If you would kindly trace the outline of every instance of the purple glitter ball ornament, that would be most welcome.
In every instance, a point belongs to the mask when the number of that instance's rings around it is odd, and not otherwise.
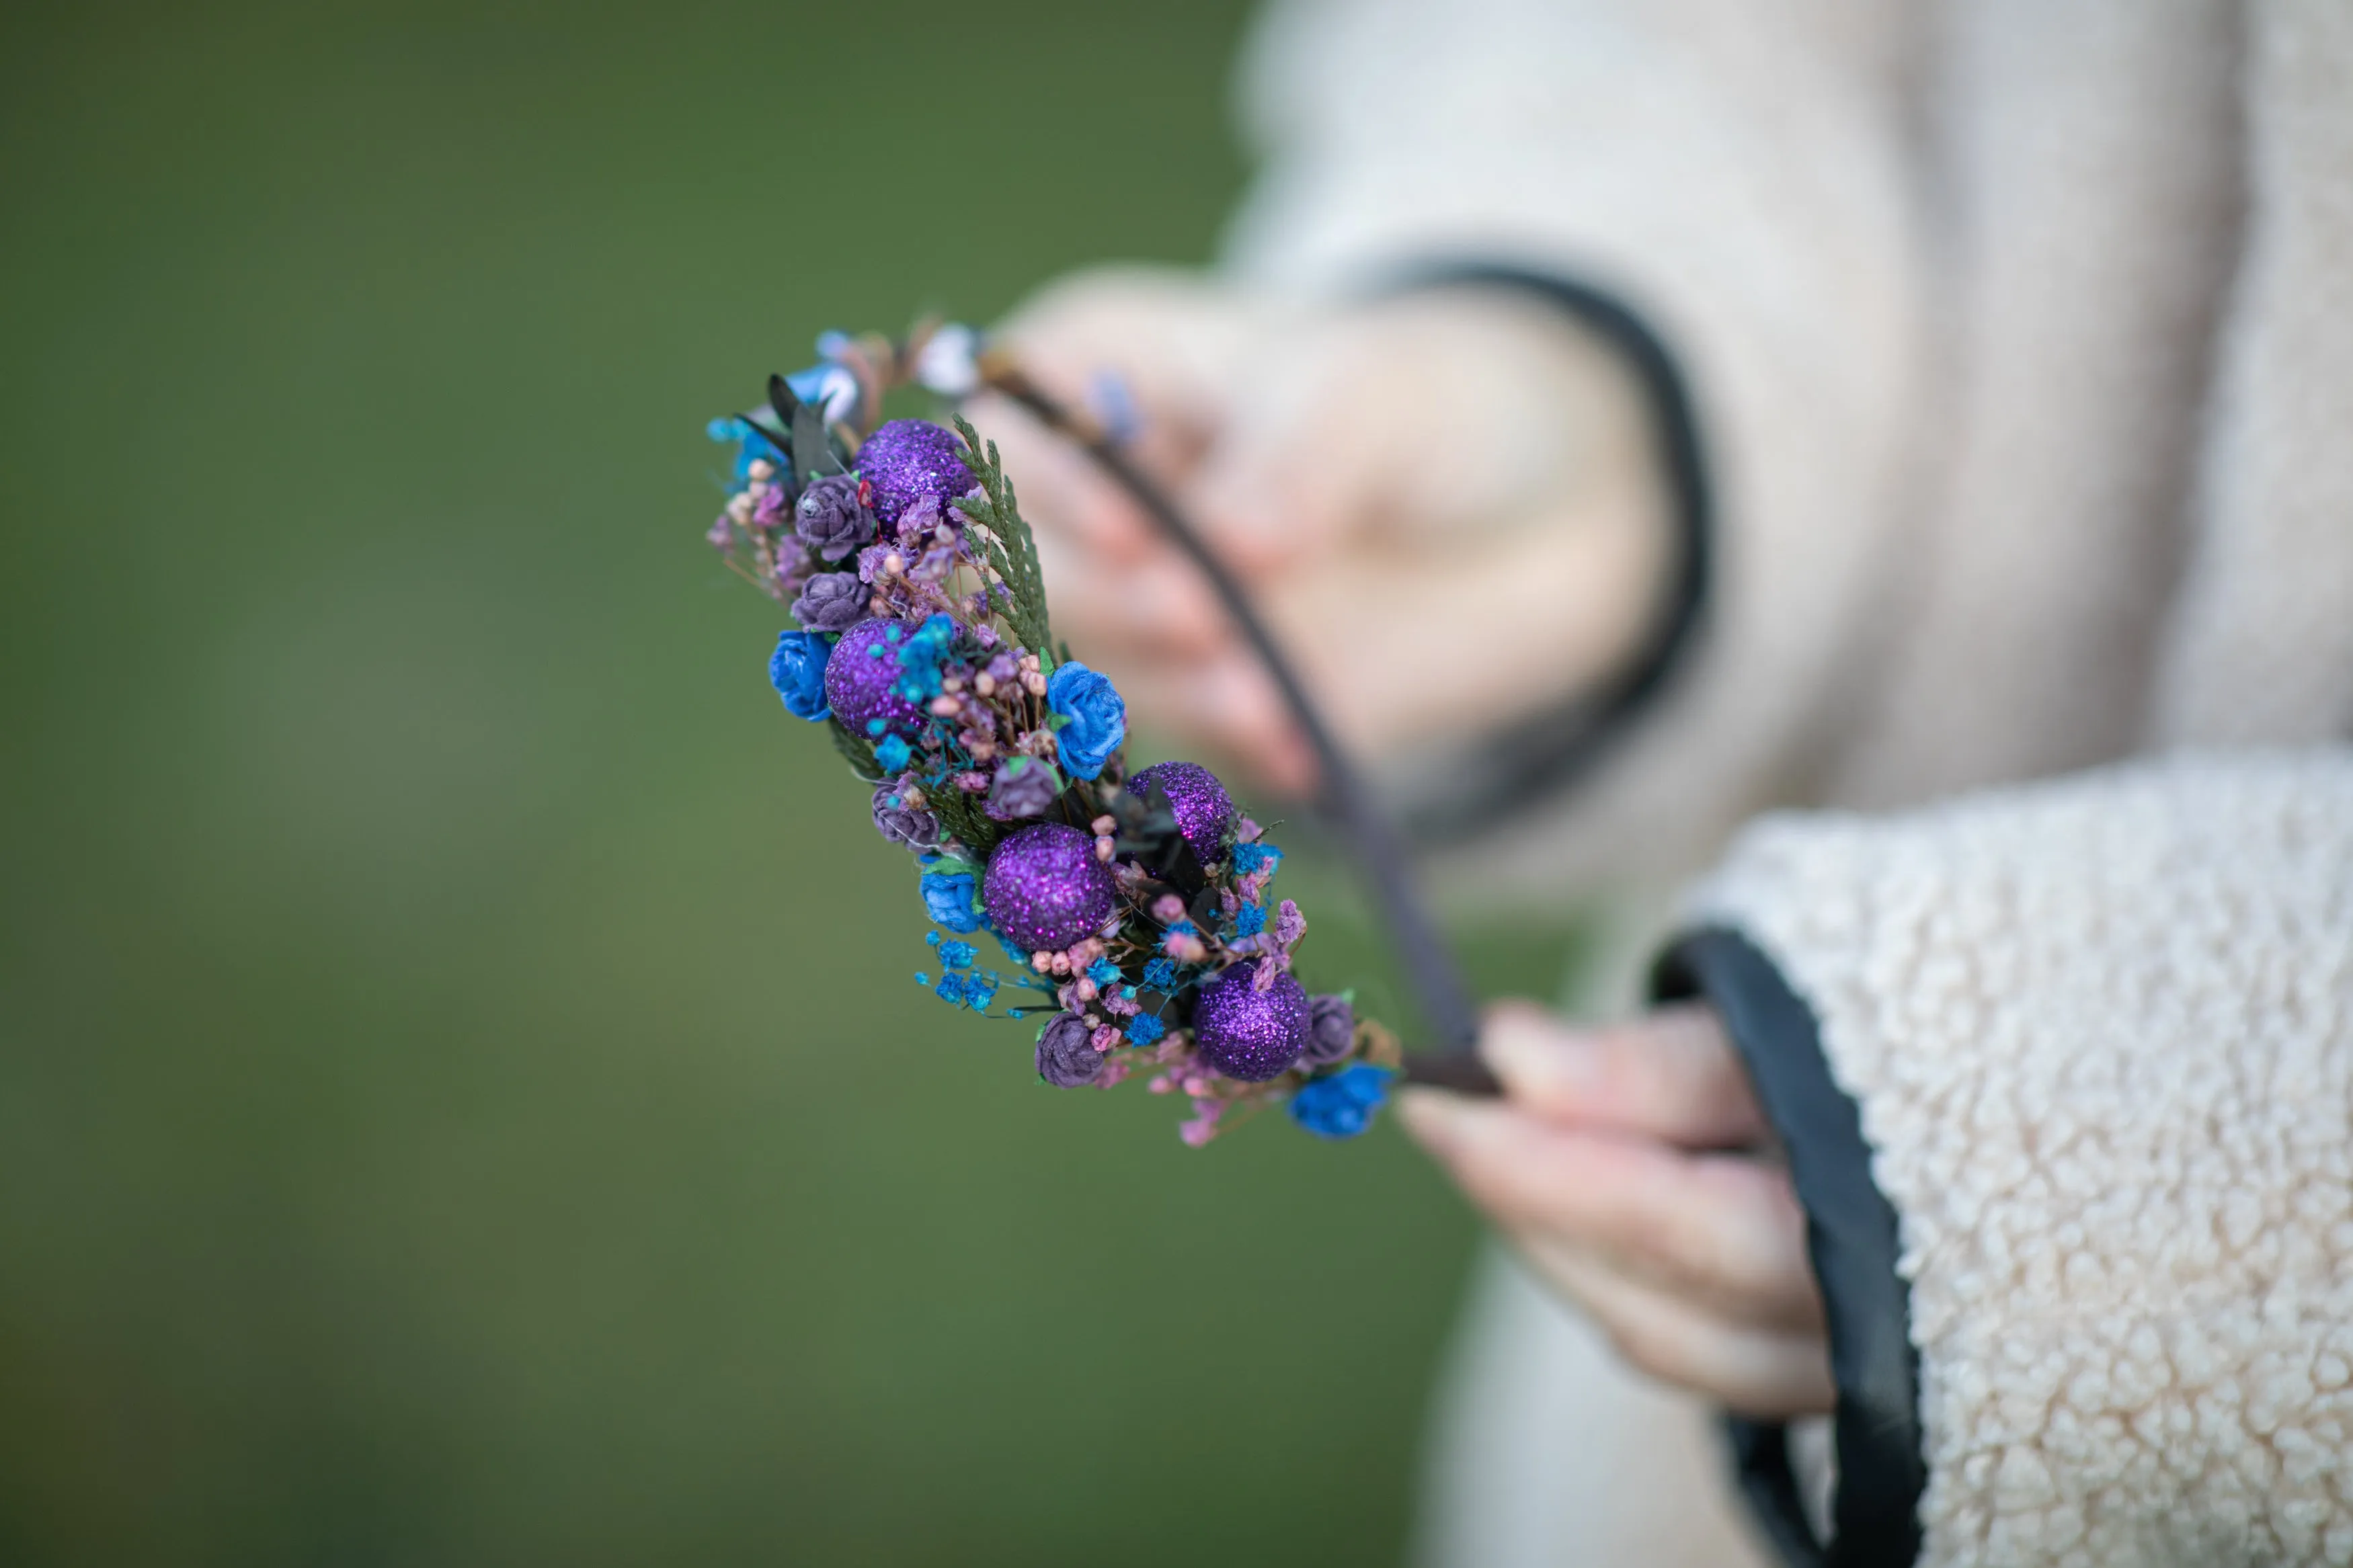
[[[1189,762],[1173,761],[1153,764],[1134,773],[1127,782],[1127,792],[1145,799],[1155,783],[1167,797],[1182,837],[1204,867],[1225,858],[1224,841],[1232,826],[1236,809],[1219,779],[1208,769]]]
[[[961,457],[961,446],[955,436],[944,427],[923,420],[900,418],[879,426],[858,450],[858,474],[872,485],[872,505],[885,525],[895,527],[905,509],[927,498],[942,507],[972,488],[974,481]]]
[[[1096,858],[1092,837],[1061,824],[1039,824],[1011,834],[1000,843],[987,866],[982,902],[997,931],[1024,952],[1065,951],[1095,933],[1113,913],[1114,888],[1109,866]]]
[[[862,621],[843,634],[833,648],[825,671],[825,690],[832,713],[853,732],[871,741],[886,731],[912,739],[920,733],[925,719],[920,708],[891,690],[903,672],[898,655],[911,633],[902,623],[875,618]],[[883,726],[880,732],[871,726],[879,719]]]
[[[1201,987],[1193,1021],[1199,1054],[1226,1077],[1247,1082],[1262,1082],[1277,1077],[1297,1060],[1308,1043],[1311,1012],[1309,999],[1302,985],[1287,973],[1278,973],[1268,990],[1259,991],[1253,983],[1261,960],[1250,960],[1229,967]]]

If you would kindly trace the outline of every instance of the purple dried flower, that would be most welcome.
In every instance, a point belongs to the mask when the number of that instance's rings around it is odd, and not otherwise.
[[[812,576],[790,607],[792,616],[807,629],[833,634],[844,632],[866,617],[870,593],[853,573],[829,573]]]
[[[729,517],[723,512],[718,516],[705,534],[706,541],[715,548],[724,552],[733,546],[732,522]]]
[[[1058,1015],[1043,1027],[1037,1045],[1035,1059],[1038,1073],[1049,1084],[1058,1088],[1076,1088],[1093,1082],[1102,1071],[1103,1058],[1092,1045],[1092,1031],[1083,1019],[1066,1011]]]
[[[777,531],[786,527],[786,517],[791,507],[790,492],[783,485],[771,485],[761,492],[754,504],[753,517],[754,526],[764,531]]]
[[[873,510],[861,500],[861,481],[852,476],[836,475],[815,479],[804,493],[796,510],[796,533],[809,548],[828,562],[839,562],[876,537],[877,522]]]
[[[797,596],[812,574],[813,562],[806,550],[794,541],[780,540],[774,552],[771,593],[773,597],[788,604]]]
[[[1352,1002],[1345,995],[1326,994],[1311,997],[1308,1036],[1302,1060],[1311,1066],[1326,1066],[1344,1060],[1355,1047],[1355,1018]]]
[[[876,786],[871,804],[875,828],[885,838],[919,853],[934,849],[942,844],[942,826],[934,816],[916,803],[920,798],[913,773]]]
[[[943,517],[937,501],[927,496],[912,500],[899,515],[895,523],[896,537],[905,548],[916,549],[931,543],[944,542],[936,537]]]
[[[1273,935],[1277,943],[1286,949],[1294,945],[1304,936],[1308,924],[1294,900],[1285,899],[1279,904]]]
[[[1042,816],[1060,793],[1061,785],[1051,767],[1029,757],[1014,757],[998,766],[985,809],[992,818],[1002,821]]]

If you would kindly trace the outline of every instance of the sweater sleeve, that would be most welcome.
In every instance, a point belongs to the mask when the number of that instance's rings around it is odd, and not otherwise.
[[[1919,385],[1922,265],[1901,5],[1795,0],[1287,0],[1268,12],[1244,73],[1244,115],[1264,163],[1229,237],[1229,266],[1245,279],[1312,295],[1369,288],[1447,262],[1481,262],[1570,279],[1622,301],[1672,352],[1694,395],[1719,520],[1713,581],[1694,655],[1641,725],[1579,790],[1496,843],[1487,871],[1497,883],[1698,870],[1735,825],[1788,790],[1830,713],[1878,588]],[[1648,863],[1661,843],[1690,846],[1693,861],[1666,868]]]
[[[1663,993],[1703,993],[1718,1005],[1788,1150],[1826,1301],[1839,1384],[1840,1535],[1819,1562],[1905,1562],[1907,1520],[1925,1563],[2353,1563],[2353,750],[2318,752],[2191,755],[1966,799],[1902,818],[1793,815],[1760,821],[1695,897],[1692,928],[1662,965]],[[1769,1519],[1787,1476],[1773,1432],[1746,1429],[1740,1447]]]

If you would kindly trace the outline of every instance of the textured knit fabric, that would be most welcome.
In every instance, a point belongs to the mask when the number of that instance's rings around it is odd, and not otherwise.
[[[1926,1564],[2353,1563],[2353,751],[2194,756],[1985,795],[1914,815],[1771,816],[1748,830],[1693,906],[1694,920],[1736,928],[1764,951],[1814,1010],[1831,1071],[1860,1105],[1877,1184],[1899,1211],[1930,1481],[1921,1509]]]

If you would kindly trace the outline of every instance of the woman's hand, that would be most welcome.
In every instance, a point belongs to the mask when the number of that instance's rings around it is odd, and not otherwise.
[[[1505,1100],[1481,1102],[1430,1089],[1407,1089],[1399,1099],[1400,1120],[1547,1283],[1595,1318],[1627,1360],[1644,1372],[1757,1417],[1785,1417],[1830,1410],[1834,1401],[1820,1301],[1804,1247],[1804,1220],[1782,1167],[1763,1153],[1726,1152],[1762,1145],[1767,1132],[1741,1068],[1711,1010],[1680,1006],[1608,1028],[1577,1028],[1528,1004],[1508,1004],[1490,1013],[1481,1052],[1508,1089]]]
[[[1668,552],[1665,500],[1636,387],[1612,352],[1541,303],[1469,290],[1436,291],[1333,308],[1288,307],[1179,274],[1124,270],[1064,282],[1015,317],[998,334],[1033,376],[1060,398],[1085,402],[1106,372],[1123,384],[1141,420],[1134,450],[1245,581],[1345,741],[1366,756],[1473,738],[1603,678],[1631,650],[1653,613]],[[1112,673],[1141,719],[1222,752],[1263,783],[1297,794],[1314,784],[1311,761],[1261,670],[1196,573],[1087,462],[1012,409],[983,409],[1038,531],[1058,626],[1090,662]]]

